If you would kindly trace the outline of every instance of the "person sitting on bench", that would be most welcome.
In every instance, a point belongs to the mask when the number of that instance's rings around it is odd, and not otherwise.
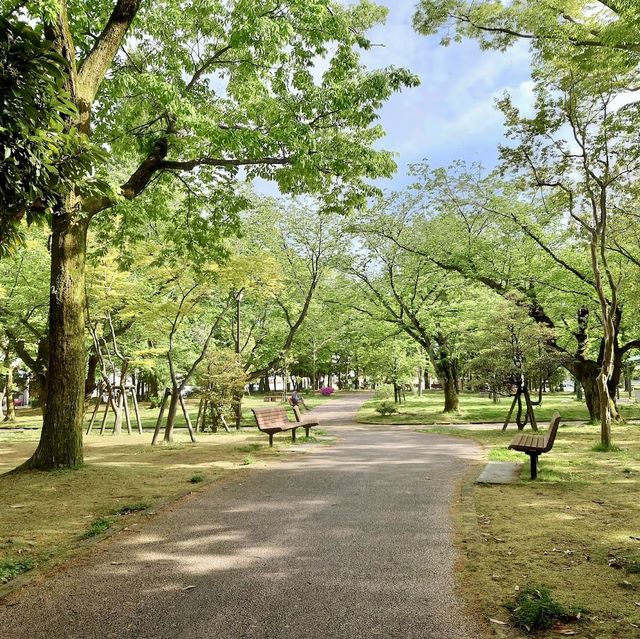
[[[298,407],[301,405],[304,406],[306,410],[310,410],[304,401],[304,400],[297,389],[292,392],[289,402],[290,401],[291,406]]]

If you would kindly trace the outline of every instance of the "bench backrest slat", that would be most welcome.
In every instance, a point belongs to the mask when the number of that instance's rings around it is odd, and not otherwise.
[[[288,424],[288,419],[285,408],[280,407],[273,408],[251,409],[255,417],[257,425],[259,429]]]
[[[549,452],[553,446],[557,433],[561,419],[560,415],[557,411],[552,417],[548,428],[545,437],[545,444],[543,452]]]

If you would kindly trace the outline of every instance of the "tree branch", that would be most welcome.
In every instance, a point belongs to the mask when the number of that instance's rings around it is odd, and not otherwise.
[[[78,92],[80,99],[89,105],[93,102],[103,79],[111,66],[124,37],[139,10],[142,0],[117,0],[111,15],[105,27],[98,37],[92,49],[83,61],[78,73]]]

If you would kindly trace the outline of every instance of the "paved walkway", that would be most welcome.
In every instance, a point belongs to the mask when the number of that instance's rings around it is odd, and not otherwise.
[[[349,422],[364,397],[355,393],[313,410],[338,440],[336,445],[299,452],[269,468],[251,470],[241,477],[180,501],[135,532],[124,532],[97,546],[89,558],[75,562],[64,571],[38,584],[32,583],[0,607],[0,635],[7,639],[145,638],[162,639],[353,639],[377,637],[391,639],[472,639],[482,636],[463,615],[453,587],[454,554],[449,513],[455,486],[471,462],[479,458],[481,449],[472,442],[411,432],[358,428]]]

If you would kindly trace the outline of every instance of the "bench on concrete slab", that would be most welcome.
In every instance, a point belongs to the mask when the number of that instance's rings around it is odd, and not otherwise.
[[[523,452],[529,456],[531,469],[531,480],[537,479],[537,461],[540,454],[548,452],[552,449],[555,440],[561,417],[557,411],[553,416],[547,430],[544,434],[536,434],[520,433],[514,437],[508,448],[518,451]]]
[[[292,441],[296,442],[296,429],[302,425],[296,422],[289,422],[285,407],[274,407],[272,408],[266,408],[252,409],[258,429],[268,434],[270,447],[273,447],[273,434],[281,432],[285,432],[290,430],[292,434]]]
[[[299,406],[292,405],[293,411],[297,422],[301,426],[305,428],[306,436],[309,437],[311,427],[318,426],[320,425],[319,421],[316,417],[302,416]]]

